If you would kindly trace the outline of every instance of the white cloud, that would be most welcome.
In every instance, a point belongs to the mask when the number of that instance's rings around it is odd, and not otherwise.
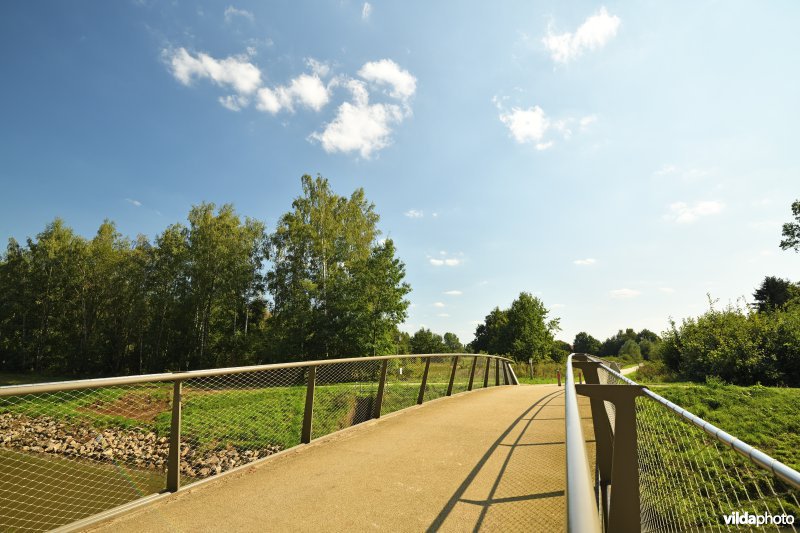
[[[365,2],[363,5],[362,9],[362,13],[361,15],[363,20],[368,20],[371,14],[372,10],[372,6],[369,2]]]
[[[621,288],[623,289],[618,289],[610,291],[610,297],[617,299],[627,299],[634,298],[640,295],[640,291],[635,290],[626,288]]]
[[[549,120],[540,106],[535,106],[527,109],[515,107],[508,113],[500,113],[500,119],[508,128],[512,136],[518,143],[523,144],[528,142],[537,143],[541,142],[550,124]]]
[[[173,76],[185,85],[190,85],[195,78],[208,78],[218,85],[232,87],[237,93],[246,95],[254,92],[261,85],[261,72],[257,67],[248,61],[248,56],[231,56],[227,58],[218,60],[204,53],[193,56],[184,47],[174,51],[164,51],[164,56],[169,62]]]
[[[404,213],[405,216],[409,218],[423,218],[424,216],[424,212],[420,210],[412,209],[410,209]]]
[[[451,290],[447,291],[444,291],[443,294],[451,296],[459,296],[463,294],[463,292],[459,290]]]
[[[596,122],[598,118],[596,114],[591,114],[593,115],[588,115],[583,117],[579,120],[579,124],[582,131],[586,131],[590,125]]]
[[[242,9],[235,8],[234,6],[229,6],[224,10],[224,15],[226,23],[230,23],[235,17],[241,17],[247,19],[251,22],[254,22],[255,18],[252,12]]]
[[[659,291],[666,294],[672,294],[676,292],[674,288],[668,287],[661,287],[660,286]]]
[[[435,307],[440,308],[444,308],[445,306],[446,305],[442,302],[436,302],[432,305]]]
[[[232,111],[238,112],[249,104],[249,100],[247,97],[236,95],[227,95],[219,98],[219,102],[226,108]]]
[[[429,258],[430,264],[434,266],[457,266],[461,264],[462,260],[458,258],[445,258],[441,259],[437,258]]]
[[[382,59],[378,61],[365,63],[357,74],[362,78],[378,85],[390,85],[392,89],[389,93],[391,97],[399,99],[405,102],[416,92],[416,78],[407,71],[399,67],[395,62],[390,59]]]
[[[142,205],[143,204],[139,201],[134,199],[128,198],[125,199],[125,201],[136,207],[141,207]]]
[[[616,35],[621,22],[619,17],[609,14],[605,7],[601,7],[597,14],[588,17],[574,33],[570,32],[559,34],[554,34],[551,27],[548,27],[548,35],[541,40],[545,47],[550,53],[552,59],[557,62],[566,63],[582,55],[584,51],[600,48]]]
[[[583,259],[577,259],[572,262],[576,265],[580,265],[585,266],[592,265],[596,263],[596,259],[592,258],[587,258]]]
[[[691,223],[695,221],[700,217],[719,214],[724,208],[724,203],[717,201],[701,201],[691,205],[684,202],[676,202],[669,205],[668,212],[663,218],[680,224]]]
[[[273,88],[264,87],[258,90],[256,105],[257,109],[273,114],[277,113],[283,110],[293,112],[296,104],[300,104],[315,111],[321,110],[330,100],[329,92],[318,75],[303,74],[291,80],[289,86],[280,86]]]
[[[328,63],[317,60],[313,58],[306,58],[305,63],[312,73],[322,78],[326,77],[330,72],[330,67]]]
[[[400,107],[393,104],[369,104],[369,95],[363,82],[356,80],[348,80],[345,84],[352,92],[353,102],[345,102],[340,105],[336,117],[326,125],[322,132],[313,132],[309,138],[319,141],[326,152],[358,152],[360,156],[369,159],[372,154],[390,145],[391,141],[392,126],[401,123],[405,116]]]

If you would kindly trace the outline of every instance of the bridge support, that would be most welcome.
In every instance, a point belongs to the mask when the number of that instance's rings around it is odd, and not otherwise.
[[[310,366],[307,377],[307,388],[306,399],[303,423],[301,435],[301,443],[307,444],[311,442],[312,428],[313,409],[316,375],[316,366]]]
[[[472,362],[470,374],[468,387],[467,391],[472,391],[474,379],[477,361],[478,360],[478,356],[477,355],[473,357],[473,362]]]
[[[639,533],[641,530],[637,434],[636,426],[635,397],[642,395],[643,386],[624,384],[600,384],[597,371],[599,363],[588,361],[573,361],[573,366],[579,368],[586,377],[587,384],[575,385],[576,393],[590,398],[595,434],[599,480],[599,493],[605,531],[619,531]],[[615,412],[613,426],[610,420],[604,402],[614,403]]]
[[[458,362],[459,357],[454,355],[453,359],[453,363],[449,380],[446,396],[450,396],[451,395]]]
[[[491,366],[491,360],[489,357],[485,357],[485,367],[484,371],[483,388],[487,388],[488,384],[489,374]]]
[[[180,487],[180,445],[181,423],[182,382],[176,380],[173,385],[172,408],[170,435],[170,442],[168,455],[167,474],[167,491],[172,492],[177,492]]]
[[[420,406],[424,400],[424,395],[426,388],[427,380],[429,372],[430,364],[430,358],[426,358],[425,365],[422,378],[419,392],[417,402]]]
[[[380,418],[381,414],[382,402],[385,386],[387,373],[388,363],[388,359],[384,359],[382,363],[379,383],[372,415],[374,419]]]

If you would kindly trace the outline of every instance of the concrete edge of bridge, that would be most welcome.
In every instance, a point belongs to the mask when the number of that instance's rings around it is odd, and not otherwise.
[[[92,530],[111,521],[155,503],[179,498],[217,482],[229,480],[252,472],[264,466],[291,456],[310,450],[327,443],[345,438],[351,434],[371,428],[385,421],[401,415],[414,412],[427,406],[470,394],[502,388],[519,386],[534,387],[550,387],[556,384],[521,384],[519,385],[501,385],[475,389],[437,398],[396,411],[331,433],[315,439],[309,443],[297,445],[257,460],[182,487],[176,492],[164,492],[153,494],[58,528],[53,533],[68,533]]]

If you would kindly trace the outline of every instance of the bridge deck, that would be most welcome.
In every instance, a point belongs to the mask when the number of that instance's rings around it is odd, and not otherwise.
[[[251,469],[181,493],[102,525],[99,529],[110,531],[294,531],[301,530],[348,531],[373,529],[395,531],[441,530],[445,531],[500,530],[551,531],[563,529],[565,513],[564,490],[564,388],[544,385],[490,388],[435,401],[360,426],[291,451]],[[584,425],[587,439],[591,439],[591,424]]]

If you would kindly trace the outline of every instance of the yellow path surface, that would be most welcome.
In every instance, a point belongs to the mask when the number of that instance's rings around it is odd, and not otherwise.
[[[289,452],[242,472],[173,496],[93,529],[114,532],[217,531],[558,531],[564,529],[564,390],[553,385],[493,387],[431,402],[356,427]],[[592,439],[590,424],[584,424],[586,439]],[[588,403],[582,416],[589,417]]]

